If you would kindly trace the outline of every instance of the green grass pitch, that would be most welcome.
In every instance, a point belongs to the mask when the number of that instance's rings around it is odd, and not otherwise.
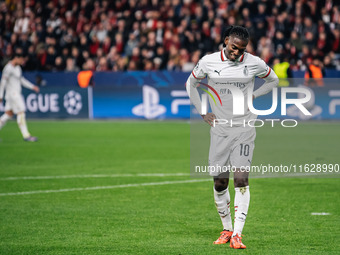
[[[190,160],[190,125],[186,121],[168,122],[101,121],[28,121],[32,133],[40,138],[39,143],[26,143],[22,141],[16,122],[11,121],[0,133],[0,254],[200,254],[339,254],[340,246],[338,239],[340,235],[340,178],[259,178],[250,180],[251,202],[245,227],[243,241],[247,246],[247,250],[233,250],[227,245],[212,245],[213,241],[219,236],[222,226],[214,205],[212,193],[212,181],[200,178],[197,183],[189,176]],[[291,129],[263,127],[258,129],[253,163],[339,163],[340,122],[328,123],[302,123],[296,128]],[[311,212],[327,212],[331,215],[315,216]],[[231,196],[233,201],[233,185],[231,185]]]

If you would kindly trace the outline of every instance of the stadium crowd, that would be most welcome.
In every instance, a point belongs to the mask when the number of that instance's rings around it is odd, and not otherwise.
[[[21,52],[27,57],[23,70],[68,71],[90,70],[103,71],[146,70],[174,70],[191,71],[199,58],[209,52],[217,51],[222,48],[223,30],[230,25],[242,25],[249,29],[251,40],[246,51],[259,56],[272,66],[274,60],[289,62],[292,70],[303,70],[316,59],[319,65],[326,68],[340,70],[340,8],[337,0],[277,0],[273,1],[239,0],[126,0],[111,1],[107,0],[20,0],[12,1],[8,0],[0,2],[0,64],[2,68],[15,52]]]

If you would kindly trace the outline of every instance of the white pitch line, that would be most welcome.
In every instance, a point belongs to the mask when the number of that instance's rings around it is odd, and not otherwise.
[[[145,173],[143,174],[116,174],[108,175],[104,174],[84,175],[71,175],[51,176],[32,176],[12,177],[8,177],[0,178],[0,181],[19,180],[33,180],[52,179],[61,179],[82,178],[110,178],[131,177],[159,177],[180,176],[188,176],[191,174],[187,173],[174,173],[170,174],[164,173]]]
[[[317,212],[312,212],[311,215],[332,215],[330,213],[322,212],[321,213]]]
[[[112,175],[104,174],[82,175],[71,175],[49,176],[32,176],[10,177],[4,177],[0,178],[0,181],[23,180],[38,180],[57,179],[61,179],[84,178],[111,178],[134,177],[161,177],[184,176],[190,176],[190,173],[169,173],[171,174],[163,173],[146,173],[142,174],[110,174]],[[320,175],[312,173],[287,173],[280,175],[271,175],[269,172],[268,174],[251,176],[249,177],[254,179],[261,178],[274,178],[297,177],[310,176],[314,175],[319,177]],[[193,172],[192,177],[199,176],[202,174]]]
[[[28,191],[22,192],[4,193],[0,193],[0,197],[3,196],[8,196],[29,195],[33,194],[54,193],[58,193],[65,192],[78,191],[99,190],[111,189],[124,188],[132,187],[149,186],[169,185],[172,184],[193,183],[209,181],[211,181],[211,179],[194,179],[192,180],[173,181],[155,182],[147,183],[125,184],[120,185],[104,186],[89,187],[83,188],[71,188],[67,189],[51,190],[42,190]]]

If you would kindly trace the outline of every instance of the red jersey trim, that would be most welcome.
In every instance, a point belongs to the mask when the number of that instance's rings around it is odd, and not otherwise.
[[[193,75],[195,79],[201,80],[205,78],[197,78],[193,72],[192,70],[192,75]]]
[[[269,71],[265,76],[261,77],[258,78],[265,78],[270,74],[271,70],[271,68],[269,68]]]
[[[221,60],[223,61],[227,61],[224,59],[223,48],[221,51]]]

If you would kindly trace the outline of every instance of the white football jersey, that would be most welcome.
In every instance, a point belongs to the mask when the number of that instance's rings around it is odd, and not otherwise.
[[[199,83],[200,88],[210,91],[209,102],[212,112],[215,114],[217,119],[223,119],[233,123],[231,128],[229,124],[225,125],[217,125],[210,130],[217,135],[225,136],[226,132],[237,131],[246,131],[251,128],[247,124],[248,120],[257,118],[257,116],[249,111],[247,102],[248,96],[248,91],[253,92],[255,77],[265,78],[270,74],[271,70],[269,66],[261,59],[248,53],[244,53],[240,58],[233,62],[227,59],[223,50],[215,53],[204,56],[197,64],[191,74],[197,79],[203,79],[207,77],[208,84],[204,84],[204,82]],[[243,92],[244,100],[244,115],[233,115],[233,97],[227,86],[233,86],[237,87]],[[246,121],[246,124],[244,128],[244,121]]]
[[[25,87],[30,88],[28,89],[33,89],[34,85],[27,80],[22,76],[22,70],[20,66],[18,65],[15,66],[10,62],[5,65],[5,66],[2,72],[2,74],[0,86],[0,98],[3,98],[4,92],[6,89],[6,99],[10,97],[15,97],[21,94],[22,88],[21,89],[21,84]]]

